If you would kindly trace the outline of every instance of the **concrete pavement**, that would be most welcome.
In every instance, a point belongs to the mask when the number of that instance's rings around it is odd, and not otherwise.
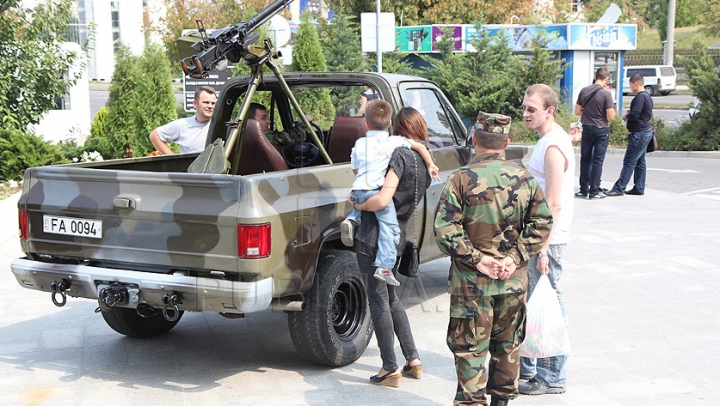
[[[403,378],[400,389],[379,388],[367,382],[380,366],[379,352],[374,338],[364,355],[352,365],[331,369],[308,364],[294,352],[283,312],[269,311],[247,315],[246,319],[230,320],[208,313],[185,314],[179,325],[167,335],[147,340],[133,340],[114,333],[94,311],[96,302],[71,298],[64,308],[53,307],[49,295],[21,288],[10,272],[9,263],[18,256],[16,206],[1,201],[0,212],[3,227],[16,231],[10,240],[0,243],[0,405],[95,405],[99,402],[132,405],[244,405],[267,404],[298,405],[451,405],[455,387],[453,360],[445,344],[449,297],[444,291],[449,261],[445,258],[421,266],[422,276],[418,281],[401,279],[403,296],[425,369],[422,381]],[[510,404],[521,406],[570,405],[626,406],[720,405],[720,388],[714,380],[720,373],[720,219],[720,201],[649,189],[644,196],[628,196],[598,200],[576,199],[571,241],[564,259],[566,291],[573,351],[569,361],[568,387],[566,394],[519,398]]]

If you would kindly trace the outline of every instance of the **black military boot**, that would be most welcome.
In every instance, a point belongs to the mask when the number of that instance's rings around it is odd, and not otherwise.
[[[491,399],[490,406],[508,406],[509,400],[510,399],[505,398],[501,398],[497,396],[491,396]]]

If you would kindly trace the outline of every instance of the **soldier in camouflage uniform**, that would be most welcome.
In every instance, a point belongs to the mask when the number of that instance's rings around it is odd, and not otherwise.
[[[491,406],[505,405],[518,394],[519,358],[518,350],[524,336],[526,273],[525,267],[528,259],[538,252],[549,235],[552,223],[552,215],[539,185],[528,171],[504,160],[503,151],[508,144],[510,117],[479,112],[473,141],[477,155],[469,165],[461,168],[449,176],[441,195],[435,218],[435,236],[440,250],[451,257],[448,290],[451,296],[450,317],[446,342],[454,354],[458,383],[454,404],[487,405],[487,394],[492,396]],[[484,370],[489,350],[490,358],[489,371]]]

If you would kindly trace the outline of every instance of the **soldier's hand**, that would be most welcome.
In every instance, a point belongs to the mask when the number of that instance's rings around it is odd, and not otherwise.
[[[428,171],[431,177],[436,180],[438,181],[442,181],[441,180],[439,177],[439,168],[435,165],[434,164],[429,167],[428,166]]]
[[[496,259],[486,255],[481,260],[476,266],[476,269],[480,272],[486,275],[492,279],[498,279],[498,274],[503,270],[503,265]]]
[[[501,262],[503,269],[499,275],[499,279],[504,280],[508,280],[515,271],[517,269],[517,265],[515,261],[512,257],[509,256],[504,258]]]
[[[539,257],[537,260],[537,265],[536,265],[539,272],[543,275],[547,275],[549,272],[549,257],[545,256],[546,257]]]

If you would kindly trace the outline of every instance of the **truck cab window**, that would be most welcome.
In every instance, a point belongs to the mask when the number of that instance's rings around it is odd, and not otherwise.
[[[414,108],[422,114],[428,126],[428,134],[431,144],[431,149],[440,148],[456,144],[454,134],[461,130],[457,129],[452,120],[449,116],[439,98],[433,90],[425,88],[407,88],[403,94],[403,104]]]

